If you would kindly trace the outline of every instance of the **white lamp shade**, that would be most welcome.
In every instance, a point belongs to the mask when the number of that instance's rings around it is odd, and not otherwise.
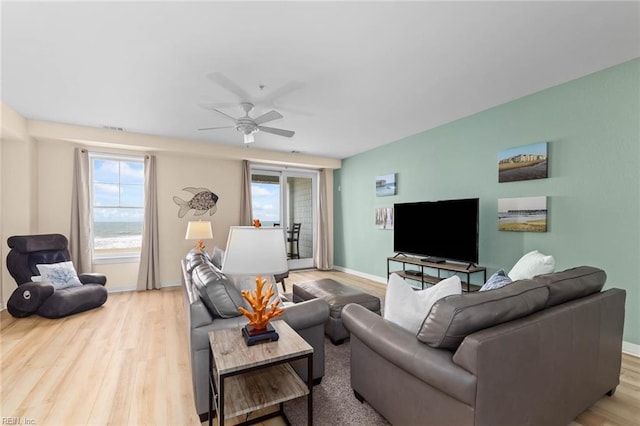
[[[213,237],[211,222],[209,221],[189,221],[187,229],[185,239],[189,240],[193,240],[212,239]]]
[[[230,228],[225,254],[222,266],[222,272],[226,274],[251,275],[270,275],[282,273],[288,271],[284,233],[281,228],[259,228],[248,226],[235,226]]]

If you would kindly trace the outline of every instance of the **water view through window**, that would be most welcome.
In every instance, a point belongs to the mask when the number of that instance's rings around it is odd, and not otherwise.
[[[144,211],[144,164],[142,158],[138,161],[134,160],[124,160],[108,158],[101,158],[96,156],[92,160],[93,184],[93,210],[94,255],[106,254],[139,252],[141,246]]]

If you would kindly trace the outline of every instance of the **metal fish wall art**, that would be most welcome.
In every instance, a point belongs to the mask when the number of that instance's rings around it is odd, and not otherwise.
[[[172,200],[179,206],[178,217],[183,218],[190,210],[194,210],[194,216],[199,216],[204,215],[208,210],[210,215],[213,215],[217,210],[217,202],[219,197],[208,189],[206,188],[201,188],[187,187],[182,190],[192,193],[193,197],[188,201],[183,200],[175,195]]]

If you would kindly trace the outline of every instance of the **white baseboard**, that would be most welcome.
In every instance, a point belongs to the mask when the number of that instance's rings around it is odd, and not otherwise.
[[[623,341],[622,348],[622,352],[631,355],[638,357],[640,357],[640,345],[631,343],[629,342]]]
[[[134,285],[127,286],[120,286],[112,288],[107,287],[108,293],[117,293],[122,292],[137,291],[137,287]],[[176,287],[181,285],[181,280],[171,280],[173,281],[160,282],[160,288],[165,288]]]
[[[387,282],[387,279],[382,277],[377,276],[350,269],[339,266],[334,265],[333,269],[343,272],[347,273],[364,278],[377,282],[384,284],[388,283]]]

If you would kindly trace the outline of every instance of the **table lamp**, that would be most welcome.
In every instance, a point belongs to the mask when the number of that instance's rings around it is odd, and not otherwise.
[[[195,249],[203,251],[205,247],[202,240],[205,239],[212,239],[213,237],[211,222],[209,221],[189,221],[187,229],[185,239],[190,240],[198,240]]]
[[[278,316],[282,313],[282,309],[278,308],[279,300],[270,307],[266,305],[273,294],[272,284],[269,286],[266,293],[262,292],[265,282],[260,275],[273,275],[288,271],[284,234],[281,228],[260,228],[248,226],[234,226],[230,228],[222,269],[223,273],[231,275],[256,275],[256,291],[254,295],[247,291],[242,291],[242,295],[253,306],[254,312],[250,312],[243,308],[238,309],[249,319],[249,325],[244,327],[242,332],[249,346],[263,340],[278,340],[278,334],[268,322],[271,318]]]

